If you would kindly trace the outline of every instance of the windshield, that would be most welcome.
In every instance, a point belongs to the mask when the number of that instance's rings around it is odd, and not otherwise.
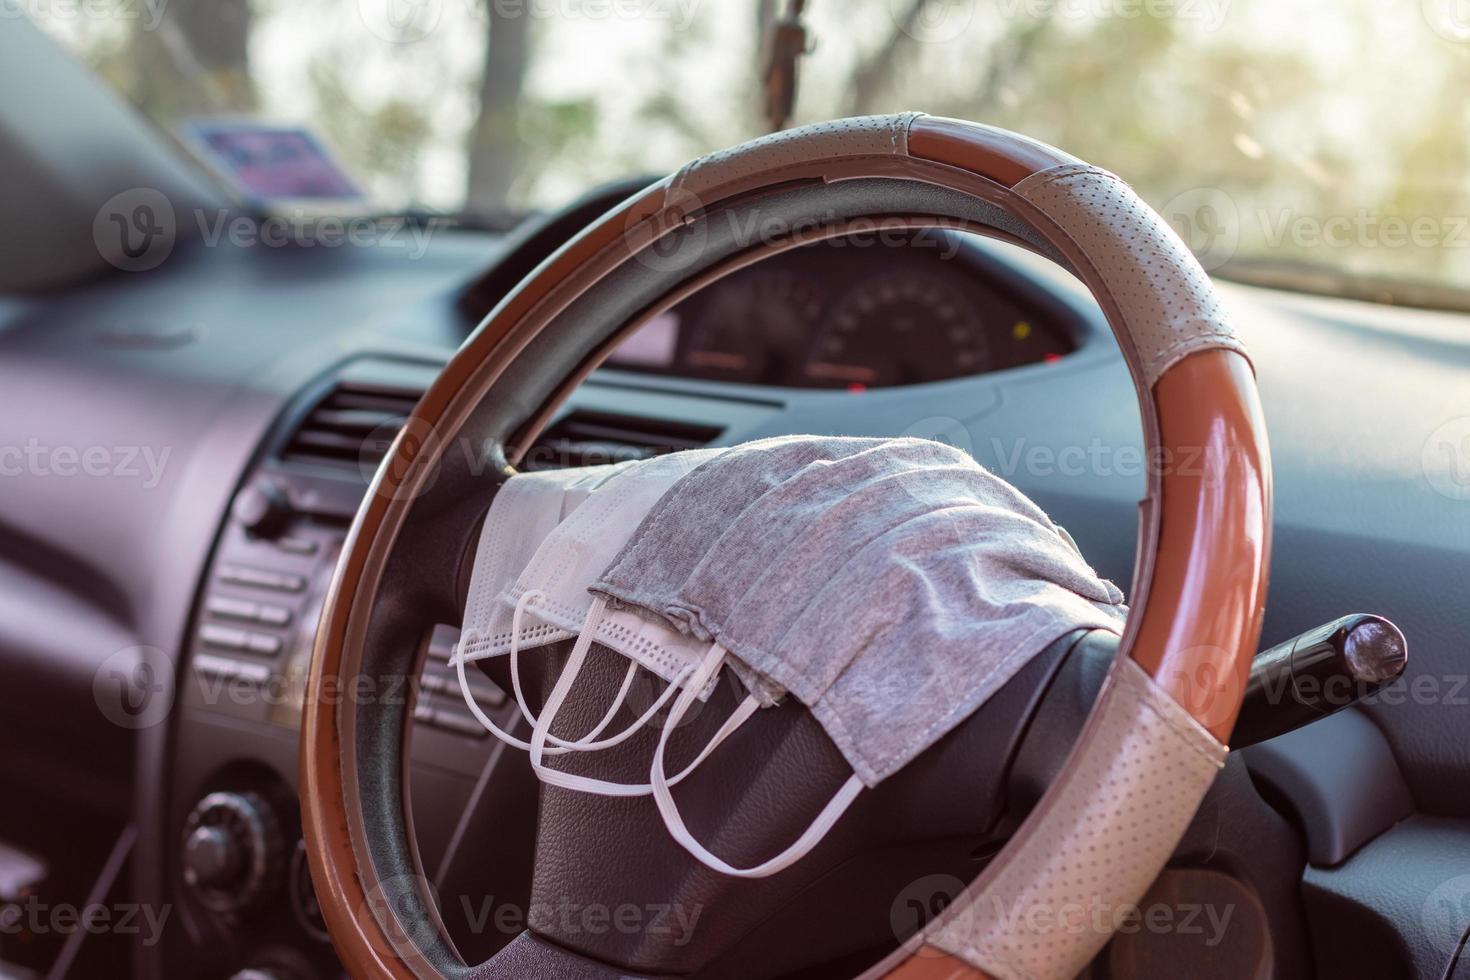
[[[1122,175],[1178,228],[1209,268],[1290,286],[1351,277],[1368,297],[1436,303],[1470,285],[1465,94],[1470,84],[1470,9],[1459,0],[892,0],[809,0],[804,18],[810,34],[793,122],[912,108],[994,124],[1032,135]],[[692,156],[762,133],[760,26],[788,9],[784,0],[323,0],[0,0],[3,7],[20,10],[85,59],[161,126],[177,135],[190,119],[244,116],[309,129],[378,206],[501,215],[560,204],[597,183],[636,174],[667,172]],[[1401,281],[1422,284],[1417,294],[1395,289]]]

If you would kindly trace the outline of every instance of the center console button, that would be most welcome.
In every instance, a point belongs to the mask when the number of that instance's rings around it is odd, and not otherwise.
[[[306,581],[303,576],[289,573],[281,573],[237,565],[222,565],[217,572],[220,580],[229,584],[249,586],[284,592],[301,592],[305,587]]]
[[[205,654],[198,654],[193,659],[194,669],[199,672],[228,680],[238,680],[260,685],[266,684],[270,679],[271,673],[268,667],[259,663],[244,663],[236,660]]]
[[[247,648],[249,652],[266,656],[274,656],[280,652],[282,645],[281,641],[278,637],[268,634],[256,633],[248,636],[247,641]]]
[[[211,623],[201,626],[199,633],[200,639],[207,645],[224,649],[235,650],[244,650],[248,648],[249,636],[245,630]]]
[[[283,627],[289,625],[292,617],[292,611],[285,607],[261,604],[256,611],[255,620],[264,625]]]
[[[227,596],[209,596],[206,606],[208,612],[217,617],[253,621],[258,618],[260,608],[257,603]]]

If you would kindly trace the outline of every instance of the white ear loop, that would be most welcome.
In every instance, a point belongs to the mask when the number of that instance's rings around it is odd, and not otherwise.
[[[674,685],[670,685],[641,716],[620,733],[600,741],[594,741],[611,722],[625,702],[638,664],[632,663],[612,704],[598,725],[579,740],[569,741],[548,734],[548,739],[555,744],[543,751],[548,755],[558,755],[578,751],[593,751],[612,747],[630,738],[667,703],[675,692]],[[513,633],[510,654],[512,684],[516,699],[524,717],[535,727],[539,721],[525,699],[519,676],[518,648],[521,622],[528,601],[545,594],[537,590],[530,590],[521,596],[515,607],[512,623]],[[474,717],[494,736],[505,744],[523,751],[530,751],[533,746],[502,729],[486,715],[475,700],[466,677],[465,658],[460,656],[456,664],[461,693]]]
[[[751,868],[736,868],[716,856],[696,840],[683,821],[670,790],[689,770],[670,781],[665,777],[664,758],[669,735],[688,710],[695,695],[723,664],[727,651],[715,642],[693,677],[687,681],[665,724],[652,762],[651,779],[654,799],[672,837],[693,856],[712,870],[737,878],[763,878],[774,874],[797,862],[822,840],[863,788],[860,778],[854,773],[839,789],[801,836],[781,853]],[[748,695],[740,710],[750,705],[750,714],[760,705],[753,696]]]
[[[501,729],[480,707],[476,701],[468,683],[465,664],[467,659],[462,656],[455,658],[460,689],[468,709],[487,731],[506,745],[525,751],[531,749],[529,744]],[[547,751],[556,753],[571,751],[564,748],[554,748]]]
[[[568,789],[605,796],[622,797],[646,796],[656,791],[652,784],[628,784],[605,781],[552,769],[544,765],[542,759],[550,728],[585,662],[597,623],[605,612],[606,598],[599,595],[594,600],[564,669],[546,702],[533,730],[530,748],[530,759],[534,770],[544,783]],[[675,785],[686,777],[735,730],[759,709],[759,702],[748,697],[728,718],[692,762],[669,781],[667,785]],[[713,671],[697,672],[687,666],[676,677],[661,696],[639,720],[619,737],[619,741],[647,722],[692,672],[704,674],[700,687],[690,694],[691,700],[713,676]],[[678,721],[671,716],[660,738],[661,747],[667,741],[669,730]]]
[[[603,718],[593,730],[579,739],[570,742],[549,734],[548,739],[553,745],[581,751],[590,751],[618,744],[631,735],[642,722],[641,718],[618,736],[603,742],[593,742],[612,721],[625,702],[637,669],[637,664],[631,661],[619,691]],[[522,621],[526,606],[535,598],[545,598],[545,593],[540,590],[528,590],[518,600],[513,611],[511,644],[509,652],[510,671],[514,695],[524,717],[534,728],[538,719],[525,698],[519,674],[519,645]]]

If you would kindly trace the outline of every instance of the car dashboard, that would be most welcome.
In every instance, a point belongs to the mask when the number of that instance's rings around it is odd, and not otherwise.
[[[507,245],[499,235],[441,230],[421,256],[387,250],[195,249],[151,276],[115,276],[78,291],[0,305],[0,443],[40,447],[0,499],[0,664],[26,682],[0,694],[8,736],[47,746],[41,759],[4,759],[0,779],[36,804],[0,815],[0,838],[55,866],[49,900],[82,903],[91,895],[125,895],[177,911],[154,944],[40,935],[26,956],[92,970],[129,956],[140,975],[227,975],[247,967],[307,978],[337,975],[302,855],[296,792],[297,725],[315,623],[338,550],[372,474],[415,400],[496,298],[483,281]],[[1315,726],[1253,772],[1235,755],[1180,851],[1179,864],[1228,876],[1243,889],[1242,916],[1280,975],[1303,975],[1326,956],[1365,957],[1439,977],[1457,920],[1404,912],[1402,900],[1452,867],[1470,876],[1470,746],[1447,685],[1464,667],[1460,624],[1446,585],[1465,581],[1470,535],[1453,467],[1433,454],[1435,428],[1470,416],[1470,346],[1461,317],[1381,308],[1223,285],[1255,359],[1276,457],[1277,523],[1266,643],[1353,610],[1385,613],[1409,636],[1412,673],[1438,679],[1446,690],[1426,703],[1381,701]],[[1097,306],[1070,276],[1012,247],[949,232],[891,242],[813,244],[735,273],[640,327],[570,397],[526,450],[524,468],[582,465],[789,433],[920,436],[954,443],[1033,497],[1067,528],[1101,575],[1129,584],[1146,466],[1133,384]],[[411,688],[370,694],[414,699],[411,788],[417,844],[449,931],[468,958],[487,956],[524,927],[536,783],[468,716],[446,663],[456,623],[422,637],[423,679]],[[66,447],[108,449],[109,473],[60,475]],[[72,859],[67,832],[80,812],[104,843]],[[505,692],[476,680],[480,702],[509,719]],[[1333,937],[1328,955],[1298,943],[1307,923]],[[218,873],[243,860],[249,875]]]

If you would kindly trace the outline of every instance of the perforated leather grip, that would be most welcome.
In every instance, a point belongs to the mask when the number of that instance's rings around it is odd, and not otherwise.
[[[1000,978],[1074,977],[1087,965],[1120,917],[1143,896],[1167,860],[1225,759],[1226,750],[1128,658],[1119,658],[1054,792],[1032,813],[1023,830],[998,857],[966,901],[956,902],[929,934],[933,944]]]
[[[1245,354],[1207,275],[1177,234],[1119,178],[1105,170],[1081,164],[1058,166],[1023,179],[1011,189],[1054,221],[1076,244],[1105,283],[1129,333],[1143,377],[1151,386],[1176,362],[1194,352],[1218,347]]]

